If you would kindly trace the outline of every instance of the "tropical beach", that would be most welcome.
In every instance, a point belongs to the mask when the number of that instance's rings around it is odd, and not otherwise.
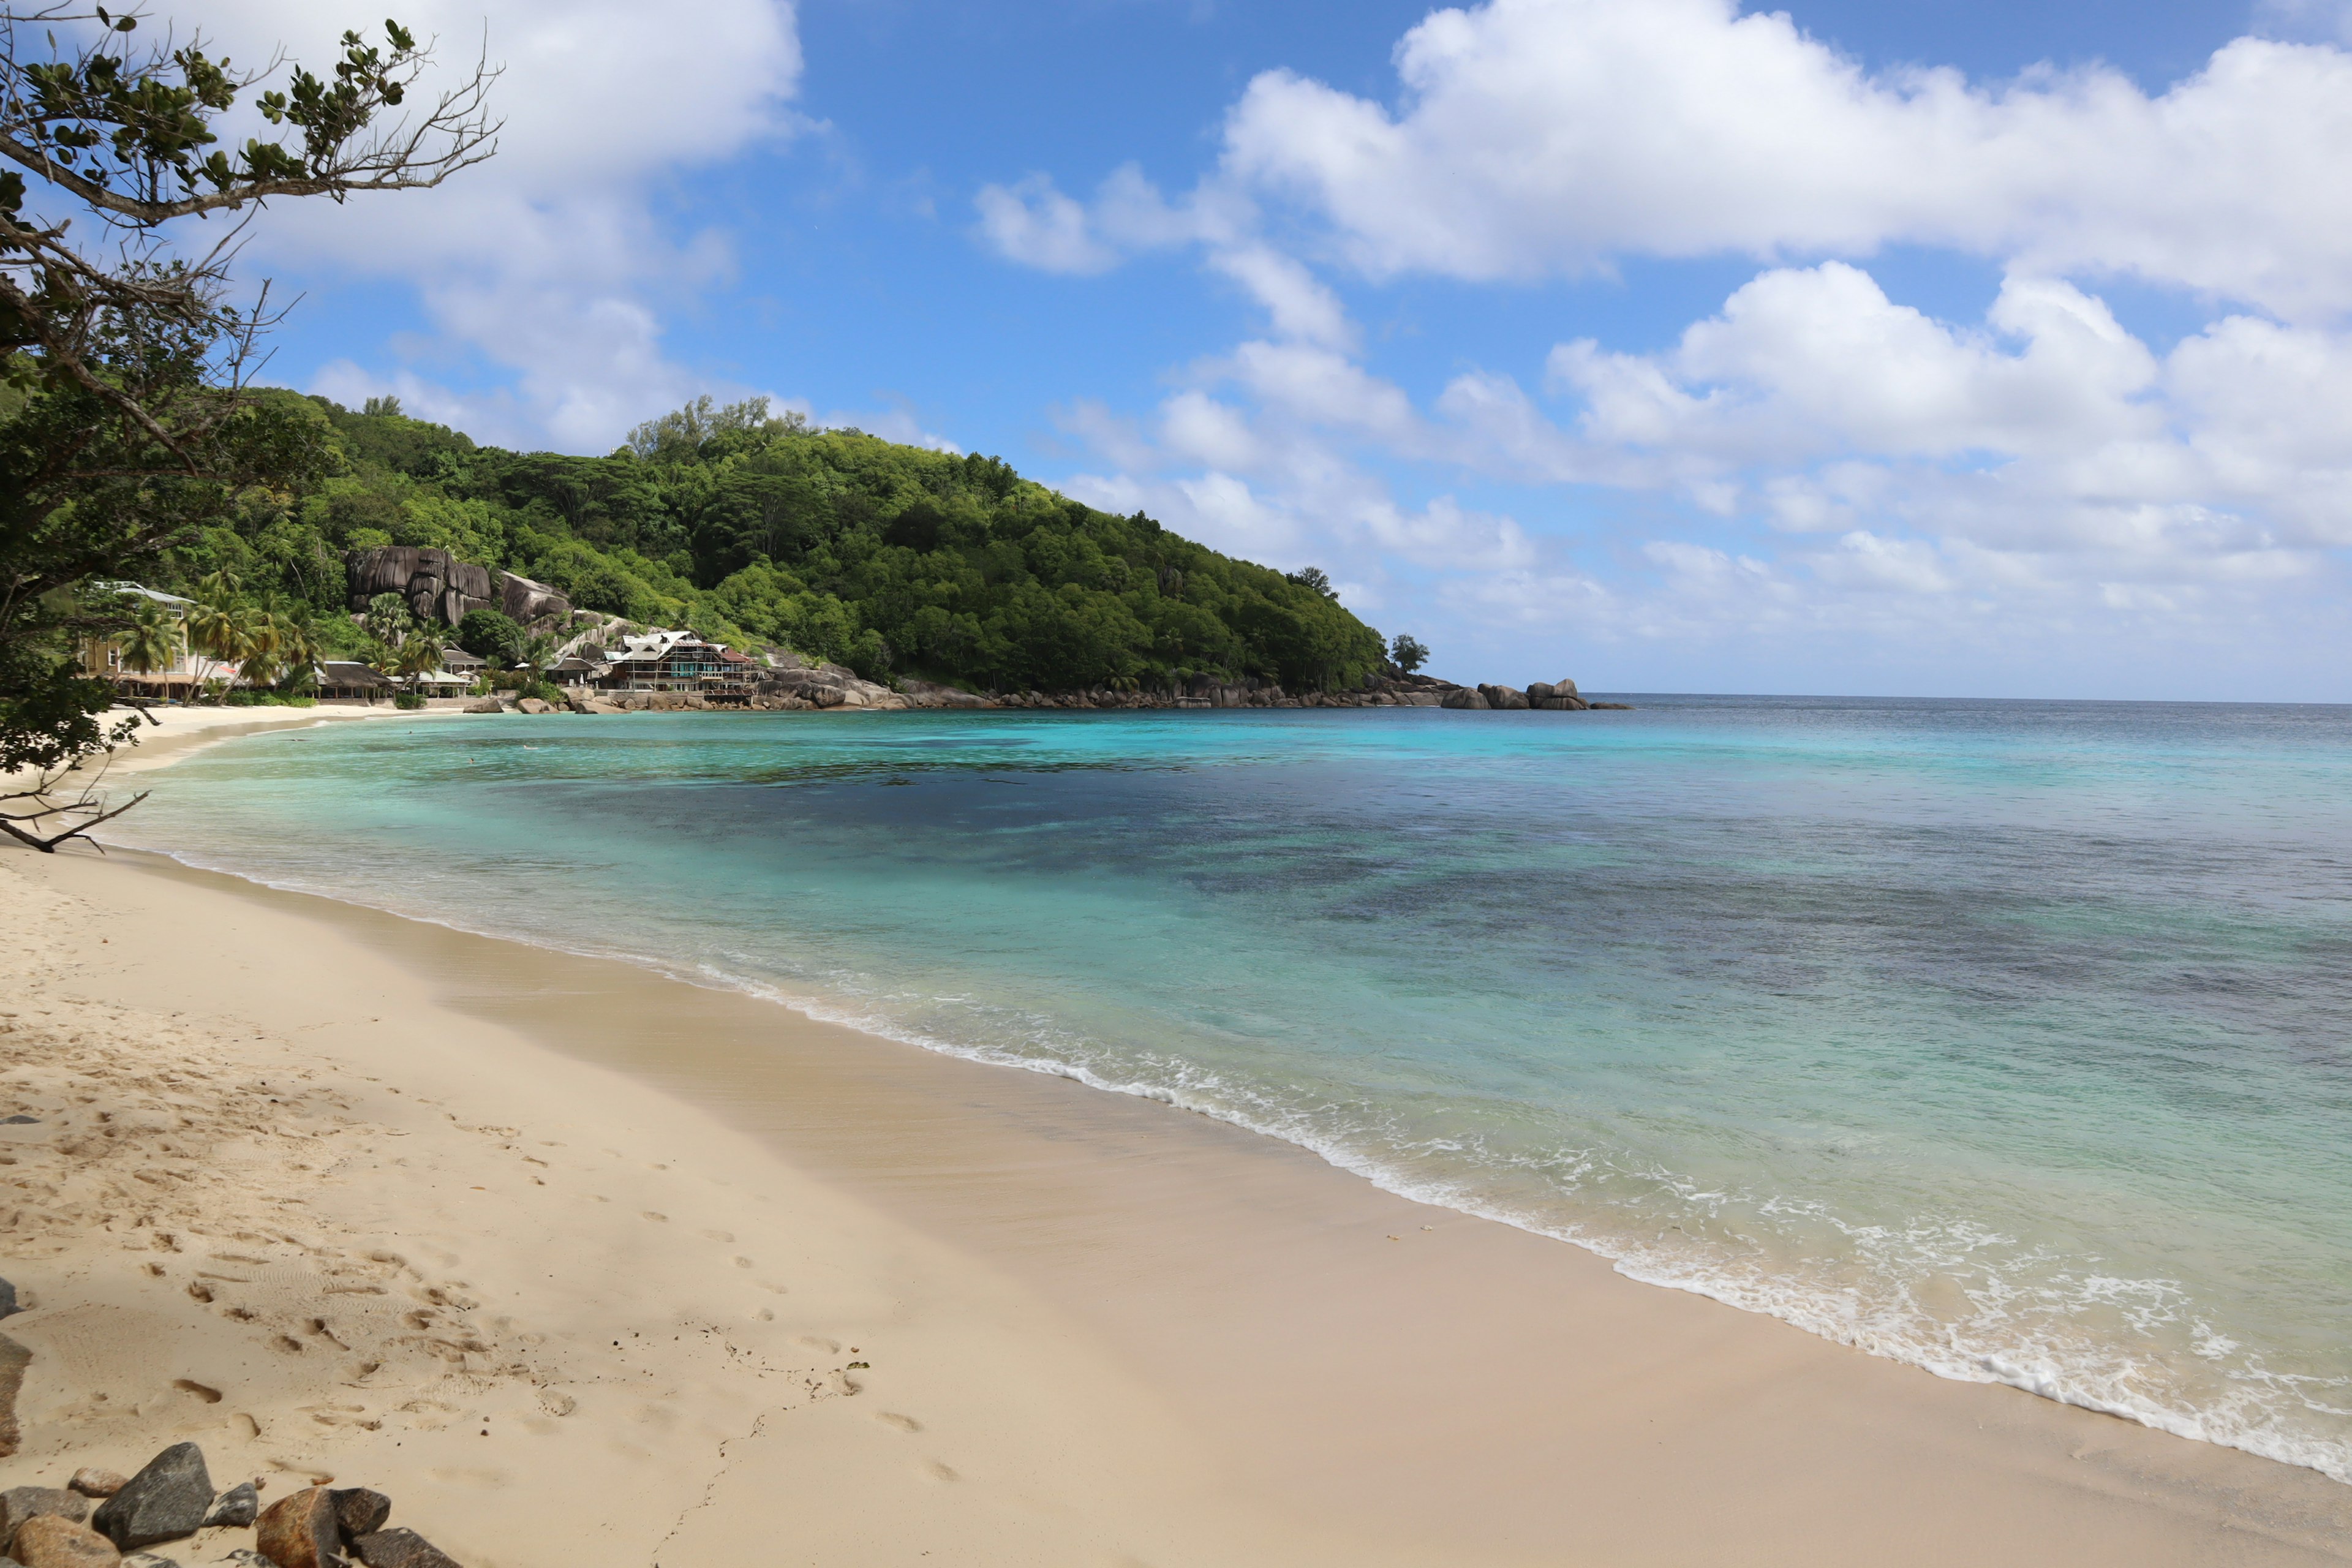
[[[379,1487],[458,1562],[698,1561],[758,1550],[789,1562],[892,1561],[947,1549],[976,1562],[2322,1562],[2352,1551],[2352,1494],[2330,1477],[1998,1384],[1942,1378],[1699,1294],[1665,1289],[1530,1228],[1380,1190],[1332,1146],[1318,1152],[1148,1097],[1103,1092],[1102,1070],[1023,1071],[845,1026],[693,965],[519,945],[469,931],[269,888],[121,847],[8,861],[21,998],[6,1045],[30,1125],[11,1130],[21,1311],[5,1331],[34,1352],[17,1405],[28,1475],[96,1463],[128,1471],[166,1441],[200,1440],[216,1473]],[[399,723],[296,728],[153,758],[151,835],[289,767],[331,792],[331,742],[363,746],[378,838],[424,796],[386,771],[388,755],[499,754],[547,781],[552,722],[595,733],[599,721],[397,715]],[[882,719],[651,715],[644,725],[785,726],[761,751],[871,746]],[[299,881],[223,837],[179,853]],[[1448,726],[1575,722],[1571,716],[1426,714]],[[887,795],[900,759],[828,793]],[[403,890],[370,876],[364,900],[397,906]]]
[[[1628,1281],[1577,1248],[1389,1195],[1295,1149],[1073,1083],[953,1060],[793,1016],[772,1004],[117,856],[9,860],[11,916],[41,938],[14,953],[11,1083],[45,1125],[12,1131],[18,1283],[34,1304],[7,1331],[37,1352],[19,1403],[22,1473],[106,1460],[128,1469],[164,1440],[200,1436],[217,1469],[275,1480],[365,1476],[464,1561],[899,1561],[938,1549],[977,1562],[2319,1562],[2343,1556],[2352,1513],[2336,1481],[2003,1388],[1946,1383],[1707,1300]],[[415,1302],[443,1323],[411,1331],[393,1313]],[[100,936],[131,962],[84,957]]]
[[[275,0],[100,7],[0,0],[0,1568],[681,1568],[698,1563],[1192,1565],[2292,1564],[2352,1560],[2352,622],[2351,0],[2145,9],[1711,0],[1267,0],[1262,4],[446,0],[386,18]]]

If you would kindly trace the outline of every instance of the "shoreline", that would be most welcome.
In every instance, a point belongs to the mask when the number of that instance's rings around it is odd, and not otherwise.
[[[1038,1073],[1011,1073],[809,1019],[776,1003],[124,855],[118,886],[163,884],[202,901],[326,929],[421,982],[436,1008],[653,1089],[729,1124],[825,1187],[979,1263],[1068,1319],[1172,1418],[1184,1447],[1223,1459],[1212,1515],[1252,1521],[1237,1539],[1289,1538],[1276,1560],[1387,1561],[1802,1562],[2318,1562],[2352,1555],[2352,1493],[2320,1475],[1990,1384],[1948,1382],[1694,1295],[1636,1282],[1580,1247],[1391,1194],[1290,1143]]]

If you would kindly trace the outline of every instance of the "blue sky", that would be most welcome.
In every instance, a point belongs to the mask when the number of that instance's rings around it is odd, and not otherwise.
[[[1321,564],[1370,621],[1433,644],[1441,674],[1521,681],[1572,673],[1589,688],[2346,700],[2345,552],[2352,534],[2352,218],[2340,174],[2352,143],[2352,71],[2340,14],[2315,0],[2241,6],[1842,3],[1744,15],[1720,0],[1502,0],[1435,17],[1415,5],[1040,0],[1021,6],[913,0],[712,0],[688,18],[602,0],[435,0],[412,18],[507,63],[508,152],[442,192],[270,220],[252,259],[305,297],[280,336],[275,377],[352,401],[382,390],[489,440],[592,452],[691,393],[765,394],[828,421],[1003,456],[1034,477],[1277,565]],[[224,33],[314,52],[319,16],[278,0],[241,0]]]

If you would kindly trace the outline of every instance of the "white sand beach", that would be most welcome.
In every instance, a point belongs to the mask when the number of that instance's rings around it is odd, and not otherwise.
[[[2352,1489],[2310,1473],[1996,1387],[1947,1383],[1698,1298],[1629,1282],[1577,1248],[1388,1195],[1286,1145],[1069,1082],[938,1058],[734,994],[242,884],[132,853],[0,854],[0,901],[11,931],[0,1023],[9,1112],[38,1121],[0,1129],[6,1271],[31,1307],[0,1329],[31,1350],[8,1484],[55,1483],[84,1463],[130,1470],[171,1440],[200,1440],[219,1482],[258,1477],[267,1500],[323,1475],[389,1492],[395,1514],[471,1568],[660,1563],[2299,1563],[2352,1557]],[[211,1531],[182,1560],[209,1563],[250,1536]]]

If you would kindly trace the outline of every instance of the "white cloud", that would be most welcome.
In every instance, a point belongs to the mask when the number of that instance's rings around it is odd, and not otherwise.
[[[2229,44],[2198,74],[2153,97],[2111,68],[2038,72],[2002,88],[1974,85],[1948,68],[1872,74],[1799,30],[1785,14],[1743,15],[1727,0],[1495,0],[1484,6],[1438,11],[1405,36],[1395,57],[1404,92],[1395,110],[1282,70],[1255,78],[1228,117],[1223,179],[1302,203],[1354,264],[1375,276],[1416,270],[1467,279],[1522,278],[1599,269],[1614,255],[1864,255],[1891,243],[1927,244],[2001,258],[2034,273],[2126,272],[2242,300],[2290,316],[2352,310],[2352,187],[2335,176],[2352,135],[2352,58],[2336,49],[2250,37]]]
[[[439,81],[461,78],[480,48],[505,68],[490,101],[506,122],[497,157],[431,191],[280,205],[257,223],[249,271],[287,268],[415,281],[438,337],[417,363],[390,371],[339,366],[320,374],[320,390],[393,390],[488,437],[594,450],[614,444],[629,425],[710,385],[665,358],[660,342],[663,310],[730,273],[734,261],[720,235],[674,236],[653,210],[656,184],[669,171],[721,159],[804,128],[790,110],[803,66],[791,0],[711,0],[687,14],[609,0],[422,0],[401,9],[403,22],[440,44]],[[281,42],[295,59],[321,64],[347,20],[289,0],[225,0],[205,9],[208,32],[236,58],[267,58]],[[434,359],[472,354],[514,372],[512,388],[485,396],[433,385]]]
[[[974,198],[981,216],[981,234],[993,248],[1009,259],[1046,271],[1079,275],[1106,271],[1120,259],[1119,253],[1093,236],[1086,211],[1078,203],[1057,190],[1049,178],[1040,174],[1009,186],[992,184],[983,187]]]

